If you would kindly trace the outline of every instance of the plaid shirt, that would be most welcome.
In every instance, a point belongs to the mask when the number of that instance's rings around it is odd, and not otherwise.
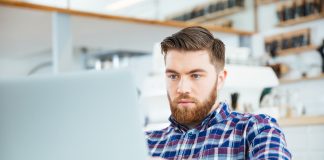
[[[203,120],[201,124],[194,128],[190,129],[178,123],[171,117],[169,119],[171,123],[167,128],[156,131],[147,132],[147,138],[150,155],[154,157],[161,157],[167,159],[291,159],[291,155],[287,148],[284,135],[277,123],[275,119],[262,114],[258,115],[248,114],[243,114],[235,112],[230,112],[229,107],[226,103],[222,103],[215,111],[211,113]]]

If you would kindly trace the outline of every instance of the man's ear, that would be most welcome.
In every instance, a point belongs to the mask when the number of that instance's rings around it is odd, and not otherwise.
[[[227,71],[225,68],[221,71],[220,71],[217,78],[218,78],[217,89],[217,91],[221,89],[223,86],[227,76]]]

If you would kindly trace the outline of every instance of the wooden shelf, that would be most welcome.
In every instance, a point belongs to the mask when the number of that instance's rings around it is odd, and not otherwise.
[[[305,46],[301,47],[288,49],[282,50],[277,52],[278,55],[276,56],[283,56],[290,55],[303,52],[307,51],[311,51],[316,49],[317,47],[318,46],[310,45],[309,46]]]
[[[324,18],[323,12],[322,14],[318,14],[307,16],[294,19],[285,21],[283,22],[281,22],[276,26],[281,27],[289,26],[302,23],[316,20],[323,18]]]
[[[299,117],[283,118],[278,119],[278,123],[281,127],[292,126],[297,126],[314,125],[324,125],[324,116],[303,116]]]
[[[231,7],[233,8],[225,9],[225,10],[212,13],[202,16],[189,20],[188,22],[193,22],[200,23],[208,21],[213,20],[224,17],[225,16],[231,15],[242,11],[243,9],[244,11],[244,7]]]
[[[280,84],[285,84],[294,83],[306,81],[315,80],[324,79],[324,74],[322,74],[317,76],[311,77],[307,77],[295,79],[282,79],[278,80],[280,81]]]
[[[210,31],[228,33],[232,34],[248,36],[254,34],[254,32],[245,31],[236,29],[221,27],[219,26],[201,25],[195,22],[188,23],[184,22],[168,21],[148,20],[144,19],[134,18],[119,16],[104,14],[95,13],[83,11],[68,9],[52,7],[41,5],[26,2],[14,1],[0,1],[0,5],[15,7],[30,9],[45,11],[50,12],[56,12],[78,16],[97,18],[111,20],[123,21],[128,22],[145,24],[149,25],[153,25],[170,27],[174,27],[183,28],[195,25],[199,25],[204,27],[210,30]]]

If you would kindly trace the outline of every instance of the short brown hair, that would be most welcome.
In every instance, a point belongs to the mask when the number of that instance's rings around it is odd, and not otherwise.
[[[167,51],[174,49],[188,51],[192,51],[205,50],[209,51],[209,55],[210,57],[211,63],[215,65],[217,71],[218,71],[224,68],[225,58],[225,47],[224,43],[220,40],[216,38],[206,29],[202,27],[198,26],[192,26],[194,27],[189,27],[185,28],[174,34],[170,36],[165,38],[161,43],[161,47],[162,53],[163,54],[165,58],[167,54]]]

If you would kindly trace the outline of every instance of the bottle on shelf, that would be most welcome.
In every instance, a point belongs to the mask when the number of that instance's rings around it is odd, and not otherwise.
[[[295,17],[294,18],[295,14],[294,3],[293,1],[288,1],[285,6],[284,9],[284,21],[291,20],[289,19],[294,19]]]
[[[295,16],[297,18],[305,16],[305,12],[304,5],[305,7],[304,3],[304,0],[296,0],[296,3]]]
[[[282,35],[281,44],[281,48],[279,49],[283,50],[291,48],[291,43],[289,42],[291,42],[290,38],[291,38],[290,34],[284,34]]]
[[[284,6],[282,4],[278,4],[280,5],[277,5],[277,12],[276,10],[277,14],[277,18],[280,20],[278,21],[283,21],[284,20],[284,16],[283,12]]]
[[[322,43],[322,44],[317,50],[319,53],[321,57],[322,61],[322,67],[321,65],[322,70],[322,74],[324,74],[324,39]]]

